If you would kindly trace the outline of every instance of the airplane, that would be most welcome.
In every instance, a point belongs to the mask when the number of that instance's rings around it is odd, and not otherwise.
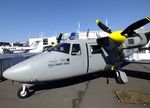
[[[100,37],[96,39],[78,40],[70,40],[62,42],[51,48],[47,51],[35,56],[28,59],[13,66],[5,71],[4,70],[3,76],[7,79],[15,81],[22,83],[22,87],[19,89],[17,93],[18,97],[22,99],[28,97],[30,93],[29,90],[29,86],[37,85],[39,84],[62,79],[71,78],[77,76],[85,75],[98,72],[111,72],[111,71],[116,73],[116,80],[120,83],[127,83],[128,79],[126,74],[122,69],[121,65],[124,59],[135,52],[136,52],[148,43],[150,39],[150,32],[145,32],[147,33],[140,31],[141,32],[135,31],[135,30],[141,27],[150,22],[150,17],[146,17],[146,18],[140,20],[130,25],[125,29],[122,31],[116,31],[112,32],[111,29],[110,29],[99,20],[96,20],[96,24],[104,31],[110,34],[106,37]]]
[[[20,47],[12,46],[14,47],[10,46],[1,46],[0,49],[0,53],[4,54],[3,53],[5,54],[6,53],[20,53],[27,52],[31,53],[36,51],[34,50],[38,50],[38,46],[40,42],[41,41],[36,41],[32,43],[31,46],[27,47]]]

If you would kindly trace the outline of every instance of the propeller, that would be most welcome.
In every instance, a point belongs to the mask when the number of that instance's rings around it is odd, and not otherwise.
[[[57,43],[61,43],[60,42],[62,39],[62,35],[65,33],[61,32],[57,39]]]
[[[111,33],[112,33],[111,29],[110,29],[99,20],[97,18],[96,23],[96,24],[104,31],[110,34]]]
[[[121,34],[122,35],[128,34],[129,33],[147,24],[150,22],[150,17],[148,17],[143,19],[142,19],[132,24],[125,29]]]
[[[120,57],[122,53],[121,48],[120,50],[120,45],[125,41],[127,37],[133,37],[133,35],[135,32],[133,31],[145,25],[146,23],[147,25],[150,21],[150,17],[146,17],[146,18],[140,20],[130,25],[125,29],[122,31],[116,31],[112,32],[110,28],[109,28],[105,25],[99,20],[96,20],[96,23],[99,27],[100,28],[104,31],[108,33],[110,35],[107,38],[109,39],[111,47],[111,53],[108,54],[110,55],[109,58],[110,62],[109,60],[108,65],[111,65],[111,70],[116,71],[118,70],[120,66],[117,64],[117,60],[118,60],[122,59]],[[105,40],[103,38],[100,38],[96,40],[102,43],[99,44],[101,44],[105,43],[101,41]],[[107,81],[109,84],[109,81],[107,77]]]
[[[126,37],[132,37],[131,33],[134,33],[134,29],[135,30],[149,23],[150,21],[150,17],[146,17],[146,18],[140,20],[130,25],[125,29],[122,31],[116,31],[112,32],[111,29],[110,29],[99,20],[97,18],[96,22],[99,27],[104,31],[108,33],[109,33],[109,38],[116,43],[123,43],[126,39]]]

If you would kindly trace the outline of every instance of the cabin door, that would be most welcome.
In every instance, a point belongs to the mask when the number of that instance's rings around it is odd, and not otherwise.
[[[103,71],[106,65],[105,60],[104,62],[103,50],[102,50],[100,45],[88,44],[89,59],[89,71],[88,72],[90,73],[99,71]]]

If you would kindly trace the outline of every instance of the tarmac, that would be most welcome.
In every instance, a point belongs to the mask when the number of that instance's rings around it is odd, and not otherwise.
[[[44,85],[32,88],[35,92],[33,90],[31,96],[25,99],[20,99],[17,97],[17,93],[18,89],[22,86],[20,84],[16,82],[12,82],[7,80],[0,83],[0,108],[150,108],[150,103],[149,105],[145,104],[141,104],[123,103],[119,101],[118,100],[114,91],[117,89],[134,90],[142,90],[150,92],[150,61],[146,62],[144,62],[136,63],[136,62],[129,64],[123,68],[126,70],[129,80],[130,81],[126,84],[120,84],[116,83],[116,80],[110,76],[109,80],[109,84],[107,84],[107,78],[104,76],[106,75],[96,74],[68,79],[64,80],[56,81],[50,83],[46,86]]]

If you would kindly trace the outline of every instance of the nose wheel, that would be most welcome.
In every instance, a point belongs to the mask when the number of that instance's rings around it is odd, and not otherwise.
[[[29,89],[24,85],[18,90],[17,94],[19,98],[23,99],[29,96]]]

